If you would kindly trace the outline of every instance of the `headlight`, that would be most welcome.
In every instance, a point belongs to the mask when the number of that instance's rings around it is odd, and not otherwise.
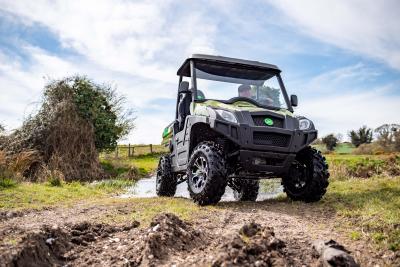
[[[299,129],[301,130],[305,130],[309,129],[311,125],[311,121],[307,119],[300,119],[299,122]]]
[[[237,123],[237,120],[234,114],[231,112],[223,110],[216,109],[215,111],[225,120],[233,123]]]

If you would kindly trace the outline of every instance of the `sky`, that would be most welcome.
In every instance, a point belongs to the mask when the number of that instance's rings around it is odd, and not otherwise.
[[[202,53],[254,60],[279,65],[289,94],[298,94],[299,105],[294,112],[312,119],[321,136],[331,133],[340,133],[345,137],[348,131],[364,125],[375,127],[385,123],[400,123],[400,1],[344,0],[311,1],[267,0],[244,1],[228,0],[202,1],[159,1],[97,0],[45,1],[0,0],[0,122],[10,131],[20,126],[25,118],[36,109],[45,85],[48,81],[78,74],[86,75],[97,83],[106,83],[114,86],[119,94],[126,96],[126,107],[135,110],[137,128],[120,143],[160,143],[163,128],[173,120],[175,115],[175,100],[178,83],[177,70],[185,59],[194,53]]]

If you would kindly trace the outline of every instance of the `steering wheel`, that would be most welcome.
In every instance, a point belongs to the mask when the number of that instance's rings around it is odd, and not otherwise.
[[[252,98],[242,97],[234,97],[230,99],[226,102],[232,103],[231,104],[235,102],[242,101],[250,102],[251,103],[257,106],[259,106],[260,103],[259,103],[253,99]]]

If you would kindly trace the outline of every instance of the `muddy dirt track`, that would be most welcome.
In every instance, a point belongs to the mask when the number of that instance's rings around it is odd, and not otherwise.
[[[311,208],[299,209],[287,202],[281,202],[273,200],[253,203],[222,202],[212,209],[204,209],[187,223],[172,214],[158,214],[151,221],[150,225],[140,225],[134,220],[117,223],[104,223],[104,218],[110,215],[127,214],[136,208],[129,199],[120,200],[98,204],[81,203],[70,208],[57,208],[33,212],[2,214],[0,224],[0,266],[7,266],[225,266],[321,266],[312,248],[312,242],[317,239],[327,240],[333,239],[346,247],[361,266],[396,266],[399,262],[398,256],[379,253],[369,244],[364,241],[352,241],[345,237],[349,235],[336,231],[334,214],[330,211],[322,211]]]

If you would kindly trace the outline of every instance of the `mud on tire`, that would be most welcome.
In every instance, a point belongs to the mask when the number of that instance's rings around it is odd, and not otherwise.
[[[188,164],[187,175],[188,188],[190,195],[194,202],[200,205],[206,205],[215,204],[220,201],[221,198],[225,191],[227,183],[227,176],[226,163],[221,149],[213,142],[206,141],[208,142],[202,142],[196,146],[192,153]]]
[[[307,147],[298,153],[296,159],[291,168],[288,175],[282,179],[282,184],[287,195],[289,197],[293,200],[298,200],[306,202],[315,202],[320,200],[326,192],[327,188],[329,184],[328,179],[329,178],[328,165],[325,158],[321,154],[321,152],[311,147]]]
[[[171,164],[170,158],[169,155],[165,155],[160,158],[157,170],[156,183],[156,192],[158,196],[167,196],[171,197],[175,195],[177,184],[176,176],[172,173]]]
[[[234,187],[233,191],[235,200],[242,201],[256,201],[258,194],[260,181],[258,180],[242,179],[236,179],[234,182],[236,189]]]

